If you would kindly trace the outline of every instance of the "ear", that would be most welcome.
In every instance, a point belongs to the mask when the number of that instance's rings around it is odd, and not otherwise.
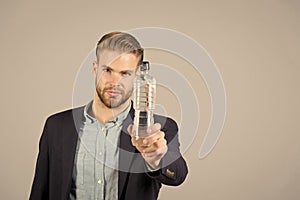
[[[93,61],[93,74],[96,78],[98,67],[98,65],[97,61]]]

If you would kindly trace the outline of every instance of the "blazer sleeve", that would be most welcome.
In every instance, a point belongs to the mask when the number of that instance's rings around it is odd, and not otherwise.
[[[39,151],[36,165],[35,174],[33,182],[29,199],[32,200],[45,200],[49,199],[49,160],[48,135],[47,133],[48,121],[47,119],[39,142]]]
[[[182,156],[180,152],[180,144],[178,138],[178,127],[176,123],[176,122],[169,118],[167,118],[165,125],[162,129],[163,132],[164,130],[166,141],[167,139],[168,150],[164,157],[162,159],[160,163],[161,169],[158,170],[153,172],[147,172],[148,176],[149,176],[154,179],[163,184],[168,185],[176,186],[179,185],[184,182],[188,173],[188,168],[186,162]]]

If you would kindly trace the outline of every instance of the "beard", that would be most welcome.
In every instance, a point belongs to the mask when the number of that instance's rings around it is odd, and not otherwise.
[[[102,89],[98,86],[97,85],[96,90],[97,94],[99,98],[104,105],[109,108],[116,108],[122,105],[131,97],[133,90],[133,88],[128,91],[126,91],[118,87],[113,86],[109,86]],[[111,95],[110,96],[109,91],[111,91],[115,92],[116,95]]]

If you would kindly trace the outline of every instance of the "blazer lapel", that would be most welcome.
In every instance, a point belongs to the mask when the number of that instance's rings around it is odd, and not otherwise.
[[[66,118],[64,122],[65,124],[62,134],[62,173],[63,181],[61,186],[62,188],[62,195],[67,194],[69,194],[71,188],[72,178],[73,169],[74,165],[74,161],[77,144],[78,139],[78,135],[83,124],[83,107],[80,108],[72,110],[71,115],[73,115],[67,118]],[[64,199],[67,197],[63,196],[62,198]]]

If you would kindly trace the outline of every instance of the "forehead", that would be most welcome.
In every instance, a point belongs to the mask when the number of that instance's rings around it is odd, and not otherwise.
[[[131,70],[136,68],[138,64],[139,60],[139,57],[131,53],[122,53],[117,51],[105,50],[104,50],[99,53],[99,66],[108,66],[112,68],[117,68],[121,70]]]

